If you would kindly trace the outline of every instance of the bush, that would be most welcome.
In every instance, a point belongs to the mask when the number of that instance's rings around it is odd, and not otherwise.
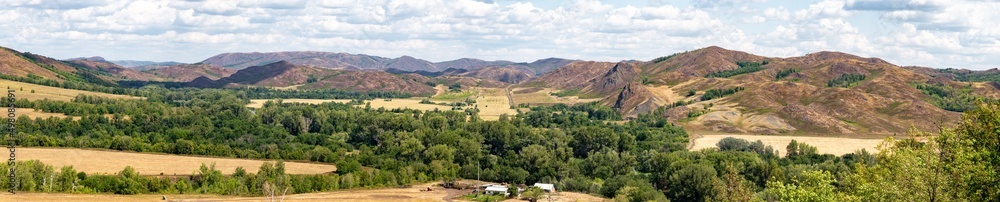
[[[828,82],[828,87],[837,87],[848,88],[866,79],[866,75],[856,74],[844,74],[837,78]]]
[[[794,69],[789,69],[780,71],[776,74],[775,79],[778,80],[788,76],[794,73],[800,72],[798,71],[800,70],[792,68]]]
[[[766,61],[761,63],[755,62],[740,61],[735,63],[740,67],[730,70],[725,70],[717,72],[711,73],[705,76],[707,78],[726,78],[738,75],[751,73],[763,70],[762,65],[767,64]]]
[[[711,89],[707,91],[701,97],[701,101],[705,101],[726,96],[729,95],[734,94],[737,92],[744,90],[744,88],[742,87],[733,87],[735,88],[723,89]]]

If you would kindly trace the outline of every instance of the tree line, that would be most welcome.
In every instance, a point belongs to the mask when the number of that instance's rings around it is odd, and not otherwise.
[[[780,155],[761,143],[732,139],[723,140],[716,149],[687,151],[688,133],[656,114],[644,114],[629,122],[617,123],[606,121],[620,119],[605,106],[595,105],[535,107],[530,111],[500,118],[496,121],[484,121],[465,111],[427,111],[375,108],[333,103],[315,105],[277,102],[269,102],[257,110],[243,107],[250,100],[240,91],[221,89],[178,91],[156,88],[163,94],[140,100],[118,100],[81,96],[71,102],[18,100],[23,104],[57,113],[73,112],[81,115],[81,119],[63,118],[33,119],[21,116],[16,123],[23,146],[100,148],[133,151],[249,158],[296,160],[334,163],[339,167],[336,174],[309,175],[287,177],[291,193],[331,190],[335,187],[380,187],[439,180],[474,179],[515,184],[554,183],[560,190],[590,193],[628,201],[702,201],[706,200],[773,201],[852,201],[864,200],[916,201],[933,199],[987,201],[996,199],[998,165],[1000,154],[995,127],[1000,126],[1000,103],[992,102],[968,111],[962,123],[924,142],[915,140],[888,141],[877,155],[863,151],[839,156],[825,154],[806,144],[796,142],[786,147],[786,154]],[[88,175],[78,183],[96,192],[129,194],[182,192],[257,195],[265,186],[280,186],[284,181],[268,181],[248,174],[218,175],[209,166],[190,178],[168,179],[141,176],[125,170],[114,176]],[[24,166],[38,171],[18,171],[39,173],[34,188],[25,190],[42,191],[62,173]],[[51,188],[47,191],[62,192],[67,190]],[[68,171],[63,180],[72,179]],[[100,113],[114,114],[109,118]]]

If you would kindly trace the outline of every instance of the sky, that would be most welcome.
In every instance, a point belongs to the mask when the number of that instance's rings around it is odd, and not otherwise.
[[[316,1],[294,0],[269,1],[249,0],[203,1],[162,0],[142,1],[90,0],[2,0],[0,4],[0,46],[62,59],[76,57],[102,56],[110,60],[131,60],[197,62],[217,54],[232,52],[321,51],[396,57],[407,55],[435,62],[466,58],[527,62],[550,57],[603,61],[645,60],[713,45],[769,57],[792,57],[820,51],[839,51],[866,57],[880,57],[894,64],[947,68],[986,69],[1000,66],[1000,1],[891,0],[887,1],[845,0],[800,1],[754,0],[633,0],[629,1],[551,0],[520,1],[512,0],[338,0]]]

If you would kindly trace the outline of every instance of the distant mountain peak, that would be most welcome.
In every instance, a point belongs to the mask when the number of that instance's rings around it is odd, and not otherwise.
[[[106,59],[100,56],[93,56],[91,57],[82,57],[66,59],[68,61],[82,60],[98,62],[108,62]]]

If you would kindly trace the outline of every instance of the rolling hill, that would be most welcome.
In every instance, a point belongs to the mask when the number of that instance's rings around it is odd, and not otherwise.
[[[279,61],[270,64],[245,68],[225,77],[216,80],[203,76],[194,79],[187,85],[193,87],[213,87],[260,86],[305,89],[335,89],[361,91],[383,91],[408,92],[417,95],[429,95],[436,91],[430,86],[425,83],[431,79],[415,74],[399,75],[378,71],[338,70],[293,64],[286,61]]]
[[[60,60],[0,47],[0,73],[7,78],[43,80],[47,82],[85,82],[108,86],[126,80],[189,82],[191,87],[219,87],[262,86],[305,89],[335,89],[365,91],[395,91],[426,95],[435,93],[431,85],[459,83],[463,86],[503,87],[513,84],[523,92],[554,91],[551,96],[575,96],[581,99],[598,100],[631,118],[644,114],[654,113],[693,130],[707,130],[740,133],[777,133],[883,135],[903,133],[912,128],[928,131],[955,123],[962,111],[970,109],[977,100],[1000,99],[1000,70],[977,71],[957,69],[937,69],[922,67],[901,67],[880,59],[827,51],[786,58],[761,56],[714,46],[666,56],[649,61],[595,62],[550,58],[527,63],[479,60],[470,58],[434,63],[412,57],[388,58],[357,54],[318,52],[231,53],[217,55],[200,64],[180,65],[145,71],[129,69],[97,57]]]
[[[236,71],[231,69],[223,68],[218,66],[203,64],[181,64],[179,65],[175,65],[159,68],[143,71],[143,72],[167,79],[167,80],[179,82],[188,82],[200,77],[205,77],[212,80],[216,80],[233,75]]]
[[[297,65],[312,66],[332,69],[355,70],[383,70],[394,69],[413,72],[418,71],[437,72],[449,69],[477,69],[498,66],[518,66],[529,70],[535,75],[539,75],[574,61],[565,59],[551,58],[539,60],[529,63],[518,63],[507,61],[486,61],[478,59],[466,58],[435,63],[409,56],[403,56],[396,58],[391,58],[359,54],[307,51],[291,51],[287,52],[277,52],[261,53],[257,52],[247,53],[225,53],[213,56],[201,62],[202,63],[234,69],[242,69],[247,67],[264,65],[280,61],[285,61]]]
[[[840,52],[819,52],[797,57],[781,58],[760,56],[713,46],[693,51],[660,58],[649,62],[574,62],[518,86],[525,87],[549,87],[559,89],[572,95],[602,98],[601,104],[614,107],[630,117],[661,110],[661,115],[695,130],[708,130],[741,133],[791,133],[869,135],[888,135],[905,132],[911,128],[927,131],[958,121],[960,108],[948,107],[958,102],[948,96],[984,99],[1000,98],[1000,86],[993,81],[964,81],[957,79],[963,75],[982,75],[990,72],[964,73],[944,73],[936,70],[899,67],[878,58],[865,58]]]

